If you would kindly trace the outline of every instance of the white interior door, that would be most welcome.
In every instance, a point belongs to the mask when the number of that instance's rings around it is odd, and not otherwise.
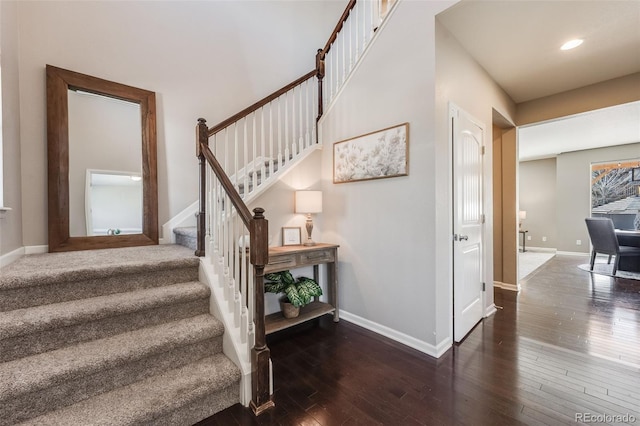
[[[454,202],[453,235],[454,323],[454,339],[457,343],[462,340],[468,333],[483,317],[483,228],[484,224],[482,184],[483,170],[483,128],[463,111],[455,108],[452,110],[453,152],[453,190]]]

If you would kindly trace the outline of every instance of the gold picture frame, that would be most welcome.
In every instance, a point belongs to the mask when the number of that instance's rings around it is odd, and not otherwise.
[[[407,176],[409,168],[409,153],[408,149],[409,137],[409,123],[405,123],[334,143],[333,148],[333,183],[343,183],[403,176]]]
[[[282,227],[282,246],[300,245],[302,244],[301,235],[301,227]]]

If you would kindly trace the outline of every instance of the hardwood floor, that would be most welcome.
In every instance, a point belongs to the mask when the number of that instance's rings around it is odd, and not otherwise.
[[[640,282],[592,275],[575,267],[587,261],[585,257],[557,256],[525,280],[520,293],[496,290],[497,313],[479,324],[461,344],[455,346],[439,359],[435,359],[344,321],[335,324],[327,317],[305,327],[272,336],[270,343],[275,379],[275,409],[257,418],[239,404],[203,421],[199,425],[406,425],[553,425],[582,423],[589,424],[640,424]]]

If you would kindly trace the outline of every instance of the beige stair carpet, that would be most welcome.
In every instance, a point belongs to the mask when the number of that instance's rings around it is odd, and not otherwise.
[[[112,425],[155,424],[190,425],[238,402],[240,371],[222,352],[223,325],[208,312],[210,292],[198,279],[199,259],[193,256],[193,251],[182,246],[166,245],[34,255],[26,256],[0,270],[0,425],[18,424],[81,425],[91,424]]]

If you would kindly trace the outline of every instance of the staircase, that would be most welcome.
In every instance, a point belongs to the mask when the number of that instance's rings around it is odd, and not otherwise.
[[[181,246],[166,245],[34,255],[26,256],[0,270],[0,425],[20,424],[41,425],[191,425],[239,401],[240,370],[222,353],[223,324],[209,314],[210,289],[198,281],[199,259],[193,256],[193,251]]]
[[[266,342],[264,314],[264,270],[269,261],[269,231],[264,209],[257,207],[250,211],[248,205],[305,157],[321,147],[318,125],[325,110],[330,109],[381,28],[385,16],[378,7],[384,3],[371,0],[350,0],[324,47],[316,50],[315,68],[306,74],[211,128],[205,118],[199,118],[196,128],[196,155],[199,161],[199,200],[180,213],[179,218],[163,227],[167,236],[177,225],[185,225],[188,219],[195,217],[197,231],[195,255],[203,257],[201,273],[215,293],[220,315],[237,335],[228,339],[237,351],[239,363],[243,368],[243,395],[248,396],[250,387],[250,407],[257,416],[273,407],[270,352]],[[385,14],[390,17],[393,6]]]

